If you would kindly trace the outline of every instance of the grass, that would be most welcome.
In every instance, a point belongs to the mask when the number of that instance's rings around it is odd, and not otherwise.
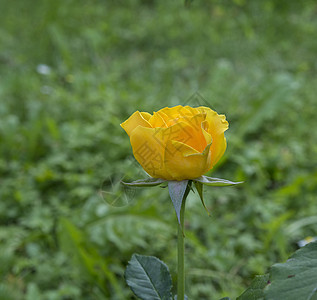
[[[283,261],[297,248],[297,240],[316,235],[317,225],[311,217],[316,215],[315,195],[317,189],[316,168],[317,140],[315,111],[316,99],[317,6],[314,2],[272,1],[193,1],[188,9],[183,2],[164,3],[157,1],[40,1],[0,2],[3,15],[0,21],[0,253],[0,299],[134,299],[123,278],[125,267],[133,252],[157,256],[168,264],[176,284],[176,219],[166,189],[128,190],[129,206],[107,205],[115,198],[124,196],[116,184],[123,176],[136,179],[144,175],[131,156],[129,140],[119,124],[136,110],[153,112],[167,105],[206,103],[218,112],[226,114],[230,127],[227,133],[228,148],[224,157],[212,174],[216,177],[246,181],[240,188],[208,189],[205,193],[206,202],[213,215],[209,219],[196,194],[189,197],[186,213],[186,243],[187,295],[192,299],[218,299],[225,296],[235,297],[242,293],[255,274],[263,274],[272,263]],[[104,199],[97,194],[104,181]],[[189,97],[197,91],[206,99]],[[50,68],[43,71],[42,63]]]

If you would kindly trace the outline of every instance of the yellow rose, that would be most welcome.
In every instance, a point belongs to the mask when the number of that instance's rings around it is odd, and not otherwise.
[[[214,111],[207,107],[200,107],[194,108],[187,106],[179,106],[170,108],[166,107],[152,114],[137,111],[130,116],[126,121],[120,124],[129,136],[133,151],[134,156],[146,172],[154,178],[161,178],[167,180],[177,180],[194,179],[199,177],[211,169],[217,163],[224,153],[226,148],[226,140],[223,133],[228,129],[228,123],[224,115],[219,115]]]

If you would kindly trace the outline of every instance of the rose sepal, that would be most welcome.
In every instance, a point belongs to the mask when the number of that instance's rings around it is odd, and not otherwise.
[[[157,178],[150,177],[146,179],[142,179],[136,180],[132,182],[125,182],[121,181],[121,183],[127,186],[138,187],[150,187],[159,185],[166,182],[166,180],[158,178]]]
[[[178,220],[179,224],[181,224],[180,214],[183,201],[185,201],[189,192],[191,189],[191,181],[187,180],[182,180],[184,181],[168,181],[168,185],[170,197],[172,201]]]
[[[210,217],[210,213],[204,201],[203,194],[203,185],[202,183],[198,181],[194,181],[194,184],[201,200],[202,204],[204,208]]]
[[[243,183],[243,181],[239,182],[235,182],[224,179],[216,178],[205,176],[201,176],[193,180],[194,182],[198,182],[205,185],[209,186],[222,187],[226,186],[237,185]]]
[[[235,185],[243,183],[244,182],[234,182],[227,180],[218,178],[214,178],[206,176],[199,176],[201,177],[191,180],[193,181],[200,198],[203,206],[210,217],[210,213],[204,201],[203,194],[203,185],[218,187],[222,187]]]
[[[165,179],[149,177],[150,178],[136,180],[130,183],[121,181],[125,186],[136,187],[152,187],[157,186],[162,184],[161,188],[162,187],[169,187],[169,193],[179,222],[180,224],[180,211],[182,203],[184,198],[186,198],[190,190],[194,191],[192,185],[191,187],[191,182],[194,182],[194,184],[201,200],[202,204],[209,216],[211,215],[204,201],[203,196],[203,185],[211,186],[216,187],[222,187],[236,185],[243,183],[244,182],[235,182],[224,179],[216,178],[205,176],[201,176],[197,178],[189,180],[177,181],[165,180]]]

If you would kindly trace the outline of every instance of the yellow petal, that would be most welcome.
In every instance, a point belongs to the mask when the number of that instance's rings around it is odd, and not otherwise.
[[[147,121],[149,121],[149,120],[152,116],[152,115],[146,112],[140,112],[143,118]]]
[[[185,106],[178,105],[170,108],[168,107],[164,108],[159,111],[163,113],[169,117],[169,119],[173,119],[178,118],[182,116],[192,116],[198,113],[200,113],[199,110],[197,110],[188,106],[183,107]]]
[[[210,170],[214,165],[218,164],[217,163],[223,155],[226,149],[227,143],[226,144],[226,139],[224,136],[224,134],[223,133],[221,137],[220,135],[217,139],[213,140],[213,143],[211,149],[210,147],[211,157],[211,166]]]
[[[133,153],[136,159],[144,169],[148,173],[153,177],[166,179],[168,180],[172,179],[165,167],[164,162],[167,142],[172,140],[187,145],[189,149],[193,149],[194,153],[201,153],[205,148],[207,144],[211,142],[211,136],[201,128],[199,134],[194,128],[183,122],[181,122],[167,128],[150,128],[139,126],[133,131],[130,137],[131,144],[133,149]]]
[[[182,118],[179,120],[184,120],[186,123],[186,127],[184,127],[184,131],[185,131],[190,134],[190,138],[185,142],[181,140],[176,140],[184,143],[190,146],[195,149],[201,153],[205,148],[212,140],[211,135],[203,128],[206,126],[205,115],[203,114],[197,114],[197,115],[190,117],[184,117],[187,119]]]
[[[210,166],[210,148],[211,144],[208,144],[202,153],[183,143],[171,140],[168,140],[165,151],[165,162],[166,170],[174,180],[178,180],[193,179],[199,177],[205,173],[206,173]]]
[[[214,111],[207,107],[199,107],[200,111],[207,113],[206,118],[207,123],[208,121],[208,129],[206,126],[206,131],[211,135],[212,139],[212,144],[210,149],[211,155],[211,168],[217,163],[224,153],[226,149],[226,140],[224,136],[224,132],[228,129],[228,123],[224,115],[219,115]]]
[[[188,115],[180,116],[178,120],[178,122],[184,122],[188,124],[190,126],[200,131],[201,130],[201,126],[202,122],[204,122],[206,118],[206,113],[202,113],[198,112],[197,114],[193,116],[194,115]]]
[[[158,127],[167,127],[167,126],[163,118],[160,113],[153,112],[153,117],[152,115],[150,119],[149,118],[149,122],[153,128]]]
[[[205,148],[207,144],[211,142],[211,136],[207,132],[203,133],[202,129],[202,125],[200,124],[199,128],[190,125],[186,122],[181,121],[169,127],[165,128],[161,128],[161,130],[156,132],[156,137],[160,139],[165,146],[168,140],[171,140],[181,142],[191,147],[197,151],[202,152]],[[190,123],[194,124],[195,120],[193,120]]]
[[[129,136],[130,136],[132,132],[136,127],[140,125],[140,126],[152,128],[151,124],[145,119],[151,114],[143,113],[139,113],[141,112],[137,111],[131,115],[126,121],[120,124],[120,125],[126,132]]]
[[[207,121],[203,121],[201,124],[201,127],[202,133],[205,139],[206,143],[206,145],[211,144],[212,140],[212,138],[211,134],[208,133],[208,129],[209,125]]]
[[[221,134],[228,129],[228,123],[226,120],[226,119],[225,115],[220,115],[216,112],[207,107],[199,107],[198,109],[202,112],[206,113],[206,119],[208,122],[210,126],[209,130],[215,133],[213,134]]]
[[[174,117],[179,116],[181,111],[184,112],[184,110],[185,110],[183,106],[179,105],[178,106],[170,107],[172,108],[166,107],[158,111],[161,112],[163,112],[165,114],[170,118],[176,118]],[[187,113],[187,110],[186,111]]]
[[[158,113],[163,120],[164,120],[164,121],[166,125],[169,119],[169,118],[165,113],[164,114],[161,110],[157,112],[157,115]]]
[[[133,151],[134,156],[146,172],[153,177],[156,178],[168,179],[169,175],[166,171],[164,164],[164,153],[165,145],[161,139],[159,132],[162,128],[151,128],[139,126],[131,133],[130,140]]]
[[[199,109],[188,106],[185,106],[185,108],[192,114],[190,115],[194,115],[192,116],[196,115],[200,113]]]

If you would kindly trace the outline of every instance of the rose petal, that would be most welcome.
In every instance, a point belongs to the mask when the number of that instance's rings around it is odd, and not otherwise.
[[[153,117],[152,115],[150,119],[149,118],[149,122],[153,128],[158,127],[167,127],[167,125],[164,120],[162,116],[158,113],[157,112],[153,112]]]
[[[165,113],[160,110],[160,111],[157,112],[157,115],[158,113],[163,120],[164,120],[165,124],[167,124],[169,119],[169,118]]]
[[[185,142],[184,143],[190,146],[195,149],[201,153],[209,143],[211,143],[212,139],[211,135],[204,129],[206,126],[205,115],[201,114],[199,114],[192,117],[187,117],[186,120],[187,126],[185,127],[186,131],[190,134],[190,139],[189,139]],[[182,140],[178,140],[178,141],[183,142]],[[180,119],[183,120],[185,119]]]
[[[179,117],[178,120],[180,122],[185,122],[189,125],[193,127],[198,130],[202,129],[201,128],[201,124],[206,118],[206,113],[200,113],[200,112],[195,115],[184,115]]]
[[[149,121],[149,119],[153,116],[149,113],[145,112],[140,112],[143,118],[147,121]]]
[[[188,106],[185,106],[186,109],[188,109],[186,110],[190,112],[192,116],[194,116],[200,113],[199,109]]]
[[[206,113],[206,119],[209,123],[210,127],[209,126],[210,131],[211,131],[216,134],[221,134],[227,130],[228,128],[228,123],[226,120],[226,119],[225,115],[220,115],[216,112],[207,107],[199,107],[198,109],[202,112]]]
[[[134,156],[146,172],[154,178],[158,178],[167,179],[169,176],[165,169],[164,162],[164,153],[165,145],[161,139],[159,134],[160,128],[151,128],[139,126],[131,133],[130,140],[133,151]]]
[[[169,108],[170,107],[167,107],[162,109],[158,112],[161,112],[168,116],[170,120],[171,119],[178,118],[182,116],[192,116],[200,113],[200,111],[198,109],[187,106],[184,107],[180,105]]]
[[[196,153],[201,153],[211,141],[211,135],[200,127],[200,131],[199,132],[193,127],[184,122],[180,122],[167,128],[150,128],[139,126],[132,132],[130,139],[134,155],[136,159],[141,165],[147,173],[156,178],[171,179],[165,167],[164,162],[166,150],[165,150],[167,142],[171,140],[185,144]],[[210,164],[206,167],[209,168]]]
[[[138,111],[137,111],[131,115],[126,121],[120,124],[120,125],[126,132],[129,136],[130,136],[132,132],[136,127],[140,125],[140,126],[152,128],[151,124],[144,118],[147,118],[149,114],[145,113],[141,113]]]
[[[211,155],[211,168],[217,163],[224,153],[226,149],[226,140],[224,136],[224,132],[228,129],[228,123],[224,115],[219,115],[214,111],[207,107],[199,107],[199,110],[207,113],[206,118],[207,123],[208,121],[208,127],[207,132],[211,135],[212,139],[212,144],[210,149]]]
[[[173,180],[178,180],[193,179],[198,177],[207,172],[210,165],[210,148],[211,144],[208,144],[202,153],[183,143],[171,140],[168,140],[165,151],[165,158],[164,162],[166,167],[167,172],[172,176]]]
[[[203,134],[206,141],[206,145],[212,142],[212,137],[210,133],[208,133],[208,131],[209,125],[207,121],[203,121],[201,124],[201,129]]]
[[[180,121],[173,125],[156,132],[156,137],[160,139],[165,146],[168,140],[171,140],[181,142],[195,149],[196,151],[201,152],[205,149],[206,145],[211,142],[211,137],[207,132],[203,133],[201,124],[198,126],[193,126],[195,121],[193,116],[189,125],[188,122]],[[207,136],[209,135],[209,139]]]

